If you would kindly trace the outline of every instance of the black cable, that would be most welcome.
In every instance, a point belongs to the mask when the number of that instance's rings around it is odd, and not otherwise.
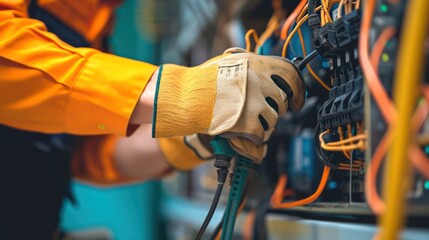
[[[299,62],[298,67],[301,70],[303,70],[309,62],[315,58],[318,54],[318,51],[316,50],[314,50]]]
[[[207,215],[202,226],[201,227],[196,238],[198,240],[202,237],[207,227],[210,222],[213,215],[218,204],[221,194],[224,184],[225,183],[218,183],[217,189],[213,199],[212,202],[211,206]]]
[[[218,204],[222,191],[225,182],[229,171],[229,162],[225,162],[225,164],[223,159],[216,159],[215,166],[217,166],[217,163],[221,163],[222,167],[219,167],[217,171],[218,175],[218,185],[214,196],[212,202],[211,206],[207,215],[197,235],[196,240],[200,240],[202,237],[207,227],[210,222],[213,215]]]
[[[308,12],[307,10],[308,16],[309,16],[307,21],[309,26],[313,33],[313,36],[317,36],[314,34],[318,34],[314,31],[316,31],[316,29],[320,28],[320,19],[315,10],[316,8],[317,1],[315,0],[309,0],[308,3]]]
[[[215,240],[217,236],[221,230],[223,225],[225,214],[226,213],[224,213],[221,220],[216,227],[214,231],[210,237],[209,240]]]
[[[309,0],[308,3],[308,15],[314,14],[315,12],[317,1],[315,0]]]

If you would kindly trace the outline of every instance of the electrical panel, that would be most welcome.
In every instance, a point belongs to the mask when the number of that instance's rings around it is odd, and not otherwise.
[[[264,222],[268,213],[272,213],[314,219],[374,224],[385,207],[384,190],[386,183],[385,169],[390,145],[393,140],[388,138],[393,124],[385,112],[395,100],[393,92],[397,82],[398,54],[403,37],[405,14],[410,1],[402,0],[374,0],[370,1],[348,0],[324,0],[280,1],[273,0],[273,11],[266,27],[252,32],[261,32],[260,38],[254,35],[254,44],[249,45],[250,34],[246,34],[247,49],[257,54],[280,56],[294,61],[298,66],[305,61],[306,66],[301,73],[306,86],[306,101],[303,109],[298,112],[289,111],[279,121],[271,138],[267,143],[269,147],[267,155],[259,168],[255,178],[250,184],[253,188],[247,191],[248,200],[244,208],[253,218],[252,239],[266,239],[269,234]],[[427,164],[410,163],[413,172],[403,182],[409,182],[410,187],[404,195],[407,202],[408,226],[429,228],[429,184]],[[429,90],[425,90],[429,79],[428,67],[420,79],[423,93],[418,92],[419,100],[414,109],[418,124],[415,135],[421,160],[429,156],[429,140],[425,139],[429,132],[429,122],[426,116],[417,116],[421,106],[423,115],[429,100]],[[429,34],[426,34],[426,46],[422,46],[421,54],[425,54],[426,66],[429,61]],[[381,104],[379,98],[385,93],[389,105]],[[309,62],[307,58],[316,51],[318,55]],[[193,174],[200,177],[207,174],[197,171]],[[370,21],[365,21],[368,13],[372,15]],[[372,75],[368,74],[368,68],[372,69]],[[255,12],[266,8],[258,7]],[[395,112],[399,106],[393,106]],[[265,6],[271,2],[264,1]],[[211,193],[214,185],[212,180]]]
[[[388,153],[384,151],[381,158],[376,155],[383,151],[383,139],[388,133],[389,124],[382,113],[387,106],[380,105],[375,99],[369,82],[362,66],[361,49],[363,16],[368,7],[357,1],[308,1],[306,5],[300,5],[299,0],[296,7],[302,9],[289,29],[287,34],[294,35],[289,41],[289,35],[283,38],[281,34],[273,36],[274,41],[268,46],[262,46],[264,54],[281,55],[286,51],[285,57],[292,59],[305,59],[305,52],[317,51],[319,55],[307,65],[302,74],[307,85],[307,100],[302,112],[288,112],[286,116],[278,122],[276,134],[269,143],[270,150],[261,170],[275,193],[278,189],[281,176],[287,176],[287,185],[283,186],[282,201],[277,200],[277,208],[273,202],[273,196],[269,211],[309,217],[305,213],[311,213],[310,218],[321,215],[325,218],[341,219],[352,218],[361,223],[376,223],[375,207],[382,202],[385,166]],[[368,40],[370,62],[373,66],[383,89],[392,103],[397,65],[397,58],[405,12],[408,1],[396,1],[380,0],[375,2]],[[429,220],[429,181],[418,167],[414,167],[409,181],[411,186],[407,194],[409,224],[429,227],[421,219]],[[323,186],[323,191],[309,202],[298,206],[288,204],[310,198],[319,190],[326,166],[330,168],[329,176]],[[418,132],[422,135],[426,135],[428,122],[425,117]],[[380,159],[375,173],[369,173],[369,167],[377,165],[371,161],[376,158]],[[429,155],[429,148],[423,144],[418,147],[425,156]],[[314,14],[309,11],[310,2],[317,3]],[[306,23],[300,25],[305,9],[308,17]],[[418,93],[420,97],[419,104],[427,101],[422,93]],[[429,81],[427,70],[421,82]],[[372,190],[379,197],[375,200],[372,199]],[[325,7],[331,16],[321,13]],[[428,59],[428,51],[422,48],[422,52]],[[317,82],[319,77],[328,88]],[[276,164],[278,168],[272,169],[271,164]],[[293,15],[294,7],[288,11]],[[301,31],[298,39],[297,30]]]

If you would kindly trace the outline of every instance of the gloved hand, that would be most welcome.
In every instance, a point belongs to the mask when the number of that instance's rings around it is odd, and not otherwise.
[[[194,151],[198,158],[205,160],[210,160],[214,159],[214,155],[213,150],[210,144],[210,143],[213,138],[212,136],[203,134],[194,134],[192,135],[188,135],[184,137],[184,142],[190,149]]]
[[[284,114],[289,103],[293,109],[301,108],[304,98],[304,87],[300,74],[293,64],[285,60],[274,57],[262,56],[233,49],[196,67],[191,68],[168,64],[161,66],[159,74],[155,98],[152,133],[154,137],[182,136],[197,133],[202,133],[210,135],[221,135],[228,138],[239,137],[250,140],[253,144],[260,145],[269,138],[279,117]],[[233,143],[242,140],[232,140]],[[234,54],[230,52],[239,52]]]
[[[191,170],[200,165],[206,163],[210,160],[214,159],[213,151],[212,150],[210,144],[212,137],[207,135],[199,134],[195,134],[191,135],[188,135],[184,137],[180,137],[158,138],[158,143],[161,150],[165,158],[169,165],[175,169],[180,170]]]

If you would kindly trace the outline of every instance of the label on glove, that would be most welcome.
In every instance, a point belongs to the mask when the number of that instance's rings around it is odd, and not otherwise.
[[[246,96],[248,59],[240,59],[238,60],[229,60],[218,63],[217,89],[212,122],[208,133],[211,135],[216,135],[231,130],[236,124],[243,110]]]
[[[238,60],[233,63],[226,65],[223,64],[219,66],[218,79],[223,78],[221,79],[229,80],[233,80],[238,78],[242,78],[246,76],[247,65],[247,61],[243,60]]]

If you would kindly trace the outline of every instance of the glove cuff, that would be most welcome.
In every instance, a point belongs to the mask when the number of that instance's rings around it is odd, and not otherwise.
[[[155,96],[154,105],[152,137],[159,137],[182,136],[204,131],[207,131],[210,127],[216,96],[216,77],[217,71],[214,66],[207,70],[202,78],[203,73],[195,73],[195,69],[171,64],[165,64],[160,67]],[[201,76],[196,75],[201,74]]]
[[[166,137],[191,135],[197,133],[202,133],[212,135],[216,135],[227,131],[233,128],[236,124],[242,112],[245,103],[247,79],[247,59],[233,60],[226,60],[224,55],[210,60],[202,65],[190,68],[171,64],[165,64],[160,67],[154,101],[153,125],[152,134],[153,137]]]

